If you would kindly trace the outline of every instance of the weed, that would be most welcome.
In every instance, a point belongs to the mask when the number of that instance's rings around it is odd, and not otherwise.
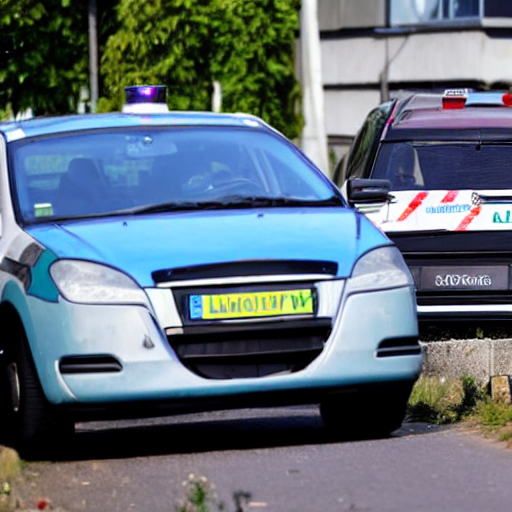
[[[499,437],[499,440],[502,441],[506,441],[508,445],[510,445],[510,441],[512,438],[512,427],[507,427],[503,429]]]
[[[502,400],[497,400],[488,397],[478,402],[471,415],[467,418],[469,424],[477,429],[483,436],[504,442],[508,448],[512,448],[512,406]]]
[[[492,429],[505,426],[512,421],[512,407],[508,404],[501,402],[488,399],[480,402],[475,409],[475,418],[477,422],[487,428]]]
[[[461,392],[457,383],[450,382],[430,377],[420,377],[413,389],[409,400],[408,409],[408,417],[409,421],[421,421],[436,424],[441,424],[456,422],[456,415],[453,410],[453,406],[460,402],[460,398]]]
[[[447,424],[457,422],[469,415],[481,401],[485,399],[485,392],[472,377],[465,377],[459,380],[449,381],[432,377],[420,377],[412,391],[409,401],[407,414],[409,421],[421,421],[436,424]]]
[[[19,473],[21,468],[21,463],[18,454],[13,450],[3,446],[0,446],[0,483],[7,481]]]
[[[476,407],[488,400],[487,394],[483,387],[479,385],[473,377],[469,376],[465,376],[461,379],[462,393],[462,398],[459,404],[455,405],[455,410],[458,419],[462,419],[466,417],[474,411]]]
[[[3,482],[0,488],[0,512],[8,512],[11,506],[12,502],[10,497],[11,493],[11,487],[9,482]]]
[[[437,424],[446,424],[465,420],[484,436],[506,442],[507,447],[512,448],[512,406],[502,400],[493,400],[487,394],[484,388],[477,383],[473,377],[466,377],[453,381],[421,376],[414,387],[409,400],[407,417],[408,421],[419,421]]]
[[[20,472],[21,468],[20,461],[18,455],[15,451],[0,445],[0,512],[11,512],[14,508],[14,498],[12,495],[12,487],[11,480]]]
[[[176,512],[212,512],[225,510],[225,504],[220,501],[215,489],[215,485],[209,481],[206,477],[190,474],[183,484],[186,496],[184,501],[175,506]],[[233,493],[233,498],[235,506],[235,512],[243,512],[250,506],[251,493],[244,491],[237,491]]]
[[[176,512],[211,512],[224,510],[224,504],[220,501],[216,492],[215,485],[209,481],[206,477],[189,474],[188,479],[183,482],[185,490],[185,501],[176,506]]]

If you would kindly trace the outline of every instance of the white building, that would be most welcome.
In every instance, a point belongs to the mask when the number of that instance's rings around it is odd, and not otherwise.
[[[476,90],[507,89],[512,85],[512,0],[318,0],[318,14],[321,44],[326,129],[329,146],[338,158],[344,153],[368,112],[382,101],[406,91],[442,90],[452,87],[468,87]]]

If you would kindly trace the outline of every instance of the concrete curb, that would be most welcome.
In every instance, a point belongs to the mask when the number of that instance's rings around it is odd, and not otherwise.
[[[425,357],[422,369],[422,375],[450,379],[456,379],[466,376],[471,376],[484,385],[489,383],[492,377],[499,376],[512,376],[512,339],[476,339],[472,340],[460,340],[425,342],[420,342],[424,349]]]

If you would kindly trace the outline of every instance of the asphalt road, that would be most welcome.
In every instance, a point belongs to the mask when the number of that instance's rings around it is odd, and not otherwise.
[[[235,512],[234,493],[241,491],[251,495],[237,511],[290,512],[342,512],[346,511],[407,512],[421,511],[430,512],[503,512],[512,510],[512,451],[461,429],[432,427],[424,424],[406,424],[389,439],[338,441],[328,438],[315,407],[294,408],[233,411],[142,421],[81,425],[67,460],[31,463],[25,467],[26,483],[18,489],[25,499],[24,506],[33,508],[38,498],[49,498],[54,510],[102,512],[175,512],[175,506],[184,496],[182,482],[192,473],[205,476],[215,484],[227,512]]]

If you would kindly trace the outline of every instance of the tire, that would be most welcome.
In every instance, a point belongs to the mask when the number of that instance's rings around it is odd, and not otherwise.
[[[1,374],[0,417],[4,419],[1,433],[7,443],[17,449],[23,458],[29,459],[53,456],[63,448],[74,432],[74,422],[58,414],[47,401],[41,386],[32,358],[25,333],[22,326],[11,326],[11,337],[3,351],[1,358]]]
[[[394,431],[400,427],[405,416],[407,403],[412,386],[410,383],[393,386],[380,387],[373,390],[361,391],[349,394],[326,398],[320,405],[320,411],[323,422],[330,433],[337,437],[352,439],[374,438],[387,437]]]

